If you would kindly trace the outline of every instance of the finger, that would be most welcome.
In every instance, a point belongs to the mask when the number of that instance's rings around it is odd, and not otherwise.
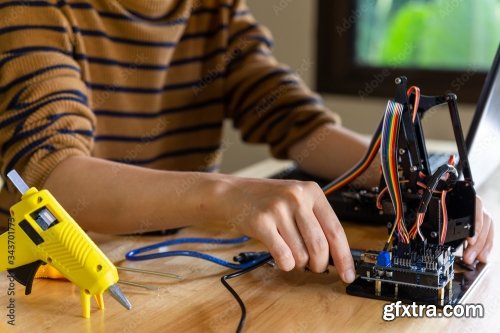
[[[292,253],[294,260],[296,268],[303,270],[305,269],[308,263],[309,259],[309,255],[303,239],[295,222],[294,218],[289,214],[284,215],[286,216],[274,217],[280,219],[277,224],[278,231],[281,236],[288,246]]]
[[[315,215],[311,210],[303,209],[299,209],[296,214],[297,226],[301,234],[308,252],[309,254],[309,267],[311,271],[319,273],[323,272],[327,269],[329,258],[329,248],[327,239]]]
[[[470,245],[465,249],[464,258],[466,263],[472,264],[477,257],[478,253],[482,251],[487,239],[489,230],[491,223],[490,217],[486,214],[484,214],[482,219],[483,221],[483,225],[480,233],[478,234],[476,242],[472,245],[468,244]]]
[[[477,241],[477,239],[483,227],[483,206],[481,198],[478,196],[476,196],[475,218],[475,233],[473,237],[469,237],[468,236],[467,241],[469,245],[474,245]]]
[[[487,238],[484,246],[477,258],[480,262],[486,263],[488,260],[489,255],[493,246],[494,234],[494,223],[490,216],[490,226]]]
[[[349,283],[353,281],[355,277],[354,265],[352,257],[345,233],[337,217],[324,196],[317,199],[313,211],[319,222],[328,242],[330,250],[332,256],[337,270],[341,278],[344,282]]]
[[[260,223],[257,229],[256,238],[260,240],[268,249],[273,258],[280,269],[284,271],[288,271],[292,270],[295,266],[294,258],[290,249],[287,244],[277,230],[275,224],[270,222],[265,221]]]

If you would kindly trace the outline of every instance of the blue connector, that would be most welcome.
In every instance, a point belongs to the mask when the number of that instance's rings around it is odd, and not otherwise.
[[[387,251],[381,251],[378,255],[377,260],[377,264],[378,266],[389,267],[391,266],[391,260],[390,253]]]

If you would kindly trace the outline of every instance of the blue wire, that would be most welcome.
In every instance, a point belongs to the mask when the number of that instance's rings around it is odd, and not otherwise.
[[[132,261],[137,261],[148,260],[167,257],[180,256],[185,256],[197,258],[209,261],[222,266],[233,269],[245,269],[254,265],[263,258],[259,257],[243,264],[238,264],[227,261],[220,258],[196,251],[182,250],[159,252],[148,254],[139,255],[139,254],[152,251],[162,247],[183,244],[192,243],[215,244],[238,244],[243,243],[249,240],[249,237],[244,236],[239,238],[225,239],[201,238],[182,238],[165,241],[129,251],[126,255],[126,259]]]

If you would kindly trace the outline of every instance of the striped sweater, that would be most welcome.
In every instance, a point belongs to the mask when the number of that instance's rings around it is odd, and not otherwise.
[[[268,31],[254,20],[244,0],[0,0],[0,169],[2,177],[11,169],[16,168],[29,184],[40,187],[57,164],[69,156],[86,155],[151,168],[167,170],[217,171],[223,149],[222,122],[229,117],[246,142],[268,143],[275,158],[286,158],[288,148],[296,141],[324,123],[335,121],[335,116],[326,112],[319,97],[311,92],[290,69],[277,63],[270,51],[273,42]],[[18,196],[9,185],[0,192],[0,207],[3,215]]]

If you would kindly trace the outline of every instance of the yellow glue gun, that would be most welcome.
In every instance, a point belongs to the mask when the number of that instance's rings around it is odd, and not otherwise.
[[[90,318],[90,297],[94,296],[100,309],[104,309],[103,294],[106,290],[121,304],[127,309],[131,310],[131,304],[117,285],[118,279],[117,269],[113,264],[47,190],[38,191],[35,187],[29,188],[16,171],[12,170],[7,175],[22,195],[21,201],[12,206],[10,210],[11,218],[9,218],[8,231],[0,235],[0,272],[6,270],[17,281],[26,287],[25,294],[30,295],[33,281],[40,265],[48,263],[58,270],[65,277],[80,288],[83,317]]]

